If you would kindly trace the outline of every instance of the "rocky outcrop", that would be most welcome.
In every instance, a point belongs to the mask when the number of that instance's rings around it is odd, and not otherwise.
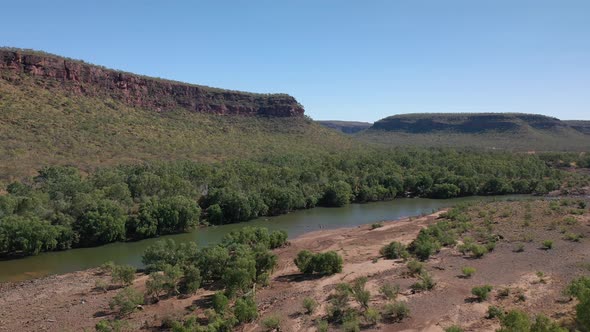
[[[292,97],[285,94],[259,94],[218,89],[147,77],[113,70],[49,54],[39,52],[9,49],[0,49],[0,78],[11,82],[16,83],[25,75],[31,76],[43,82],[52,81],[60,84],[48,84],[47,87],[64,89],[77,94],[95,97],[108,97],[122,101],[129,106],[164,111],[181,108],[194,112],[240,115],[257,115],[279,117],[303,116],[305,109]]]

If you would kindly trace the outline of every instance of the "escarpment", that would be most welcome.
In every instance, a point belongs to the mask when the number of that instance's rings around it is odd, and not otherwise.
[[[33,51],[10,49],[0,49],[0,78],[14,84],[19,84],[23,79],[32,78],[46,89],[62,89],[75,94],[92,97],[104,97],[116,99],[132,107],[140,107],[162,112],[181,108],[194,112],[214,114],[243,115],[252,116],[256,115],[278,117],[295,117],[304,115],[304,108],[292,97],[285,94],[260,94],[225,90],[142,76],[109,69],[49,54]]]

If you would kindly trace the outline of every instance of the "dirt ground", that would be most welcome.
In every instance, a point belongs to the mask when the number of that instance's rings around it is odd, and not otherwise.
[[[407,303],[410,309],[410,316],[401,322],[392,324],[380,323],[365,330],[400,331],[442,331],[450,325],[459,325],[467,331],[493,331],[499,327],[499,321],[485,318],[489,305],[496,305],[506,309],[519,308],[531,313],[543,313],[557,320],[567,320],[571,318],[574,302],[564,297],[561,292],[567,283],[578,275],[590,275],[590,217],[588,213],[573,216],[575,223],[565,224],[561,221],[568,213],[568,206],[551,211],[547,201],[533,202],[531,226],[523,226],[523,215],[527,213],[526,203],[512,202],[484,204],[473,209],[474,225],[486,218],[481,215],[493,216],[493,231],[501,236],[494,250],[479,259],[468,258],[454,249],[446,248],[426,262],[426,268],[437,283],[432,291],[413,293],[409,286],[418,280],[407,275],[405,263],[401,260],[388,260],[380,257],[379,249],[393,240],[408,244],[416,237],[421,228],[436,222],[440,212],[425,217],[386,222],[381,228],[371,229],[370,225],[351,228],[315,231],[290,241],[290,245],[275,251],[279,257],[279,265],[272,277],[270,286],[259,290],[256,295],[260,316],[259,320],[238,328],[243,331],[262,331],[262,319],[271,314],[281,317],[281,331],[316,331],[315,322],[325,316],[328,297],[338,283],[350,282],[361,276],[368,277],[367,289],[371,291],[371,306],[378,308],[387,301],[377,291],[385,283],[399,284],[402,290],[398,299]],[[0,331],[92,331],[98,320],[115,317],[108,306],[109,300],[117,293],[117,289],[105,291],[94,289],[98,279],[109,282],[109,276],[102,275],[98,269],[83,271],[22,282],[0,284]],[[212,291],[201,290],[197,295],[186,298],[172,298],[148,305],[128,318],[129,330],[159,330],[162,319],[169,317],[178,319],[192,312],[202,312]],[[344,257],[344,272],[324,277],[307,277],[300,274],[292,260],[301,249],[316,251],[335,250]],[[481,303],[473,301],[471,287],[490,284],[494,288],[489,299]],[[313,297],[320,305],[313,315],[303,314],[302,301],[305,297]],[[478,271],[470,278],[461,278],[461,268],[465,266],[472,266]],[[574,232],[585,236],[580,242],[566,241],[564,232]],[[138,273],[133,287],[143,290],[147,276]],[[547,238],[555,242],[552,250],[542,250],[540,243]],[[500,297],[498,293],[502,288],[510,288],[510,296]],[[516,245],[523,245],[524,252],[515,252]],[[543,280],[537,275],[538,270],[544,273]]]

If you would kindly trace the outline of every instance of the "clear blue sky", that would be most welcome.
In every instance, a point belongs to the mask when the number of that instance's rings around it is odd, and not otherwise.
[[[330,1],[324,0],[212,1],[4,1],[1,6],[0,45],[42,50],[121,70],[211,86],[258,92],[284,92],[295,96],[314,119],[332,119],[374,121],[392,114],[415,112],[516,112],[539,113],[566,119],[590,119],[590,1],[545,0],[484,0]]]

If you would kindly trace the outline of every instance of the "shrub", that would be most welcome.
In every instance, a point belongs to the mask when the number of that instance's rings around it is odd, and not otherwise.
[[[544,240],[542,244],[542,248],[546,250],[549,250],[553,248],[553,241],[551,240]]]
[[[303,307],[305,310],[307,314],[311,314],[314,312],[318,305],[317,301],[310,297],[307,297],[303,299]]]
[[[365,311],[363,315],[367,324],[372,326],[377,324],[381,318],[379,311],[373,308],[369,307]]]
[[[417,282],[411,285],[411,289],[415,291],[423,291],[430,290],[434,288],[436,284],[429,273],[425,271],[423,271],[419,276],[420,281]]]
[[[328,315],[333,322],[340,322],[343,318],[348,308],[349,297],[350,297],[352,291],[350,285],[345,283],[341,283],[336,286],[336,291],[329,297],[330,305],[328,308]]]
[[[402,258],[406,259],[410,256],[405,246],[398,242],[394,241],[389,244],[385,246],[380,249],[380,254],[388,259],[397,259]]]
[[[116,319],[114,320],[109,320],[103,319],[98,322],[95,326],[95,330],[98,332],[119,332],[127,330],[128,326],[128,322]]]
[[[135,277],[135,273],[136,269],[134,267],[127,265],[115,265],[112,269],[112,283],[117,284],[130,285],[133,281]]]
[[[410,315],[410,311],[407,305],[403,302],[397,301],[399,302],[395,302],[386,304],[383,310],[383,317],[389,321],[398,322],[404,319]]]
[[[473,267],[466,266],[462,268],[462,273],[465,278],[470,278],[476,271],[477,270]]]
[[[518,244],[514,249],[513,251],[518,253],[523,252],[524,252],[525,248],[524,250],[524,244]]]
[[[115,263],[112,261],[108,261],[104,263],[99,267],[101,273],[104,274],[106,274],[111,273],[115,266]]]
[[[317,324],[317,332],[328,332],[329,328],[329,325],[327,321],[325,320],[319,320]]]
[[[590,331],[590,277],[581,277],[574,280],[569,284],[565,290],[566,294],[577,298],[580,301],[576,307],[576,318],[582,330]]]
[[[573,233],[569,232],[571,233],[567,233],[564,235],[564,239],[568,241],[575,242],[580,242],[583,237],[583,234],[579,234]]]
[[[234,307],[234,313],[235,317],[239,323],[251,322],[258,316],[256,303],[252,297],[247,297],[245,298],[240,298],[236,300]]]
[[[530,331],[531,327],[531,322],[527,314],[521,311],[517,310],[511,310],[501,318],[501,328],[498,332],[513,332]]]
[[[543,315],[537,315],[535,318],[530,331],[533,332],[568,332],[568,330],[559,326],[559,325],[547,317]]]
[[[489,306],[488,309],[487,314],[487,318],[489,319],[498,318],[502,318],[504,314],[504,309],[503,311],[500,307],[494,306]]]
[[[109,307],[113,310],[117,309],[119,316],[125,316],[131,313],[136,310],[139,305],[143,304],[143,295],[131,287],[127,287],[120,291],[109,303]]]
[[[409,274],[413,276],[419,274],[423,272],[424,268],[423,264],[417,261],[413,260],[410,260],[406,265],[407,269],[408,267]]]
[[[213,296],[212,300],[213,306],[214,309],[217,314],[221,314],[225,313],[227,309],[229,304],[229,299],[222,293],[224,292],[216,292]]]
[[[262,320],[262,324],[266,329],[270,331],[275,330],[279,330],[280,326],[280,317],[276,315],[269,315]]]
[[[332,250],[324,253],[319,253],[315,254],[306,250],[304,250],[299,252],[294,262],[301,272],[309,274],[314,273],[324,274],[328,275],[338,273],[342,271],[343,263],[342,257]]]
[[[97,279],[95,283],[95,289],[106,293],[108,289],[108,285],[104,280],[100,279]]]
[[[483,285],[485,286],[481,286],[472,288],[472,293],[475,297],[476,295],[477,300],[481,302],[482,301],[487,300],[488,296],[492,289],[492,286],[488,285]]]
[[[370,230],[371,228],[371,230],[383,227],[384,226],[382,222],[379,222],[371,224]]]
[[[463,332],[463,329],[460,327],[456,325],[455,325],[448,327],[443,331],[448,332]]]
[[[472,256],[475,258],[479,258],[483,257],[487,252],[488,254],[488,249],[484,246],[476,244],[473,244],[470,249],[471,251]]]
[[[367,279],[366,277],[362,277],[357,279],[356,279],[353,284],[351,290],[354,298],[361,306],[361,307],[365,309],[368,308],[368,303],[370,299],[370,295],[371,295],[369,291],[365,289],[366,281],[367,283]]]
[[[345,332],[360,332],[360,323],[359,318],[356,312],[352,311],[348,311],[344,316],[342,323],[342,330]]]
[[[400,290],[400,286],[396,284],[384,284],[384,285],[380,287],[379,291],[386,299],[391,300],[395,300]]]
[[[508,288],[504,288],[502,289],[498,292],[498,296],[503,297],[501,298],[505,298],[509,296],[510,294],[510,289]]]

